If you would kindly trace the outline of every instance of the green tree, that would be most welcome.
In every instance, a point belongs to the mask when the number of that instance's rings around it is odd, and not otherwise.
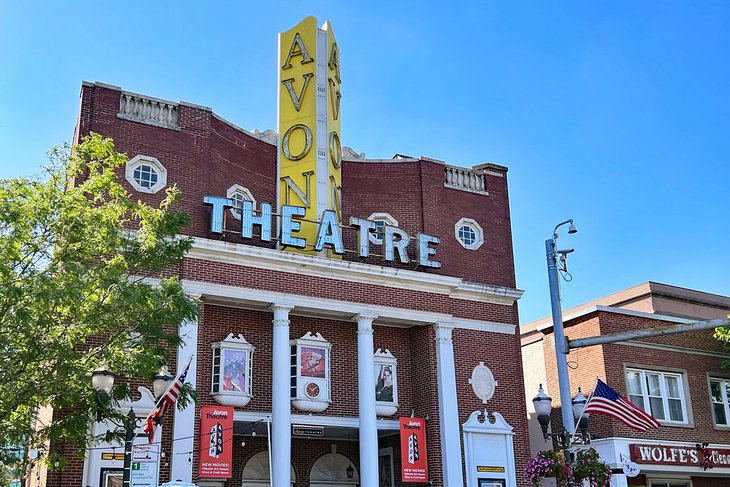
[[[173,210],[181,192],[173,186],[157,208],[132,198],[118,181],[127,156],[115,152],[112,140],[93,133],[72,149],[67,145],[52,149],[43,176],[35,179],[21,178],[0,180],[0,432],[0,460],[6,464],[19,461],[12,452],[14,446],[38,446],[49,440],[78,443],[80,452],[94,440],[90,435],[90,425],[98,413],[120,419],[122,415],[114,410],[114,400],[131,396],[125,378],[141,378],[146,384],[167,360],[167,352],[181,341],[176,332],[179,322],[197,316],[197,302],[185,293],[178,278],[162,278],[166,270],[180,263],[192,240],[177,235],[189,220],[186,214]],[[91,388],[91,372],[105,364],[118,375],[111,402]],[[53,420],[47,424],[34,420],[37,410],[46,407],[54,408]]]

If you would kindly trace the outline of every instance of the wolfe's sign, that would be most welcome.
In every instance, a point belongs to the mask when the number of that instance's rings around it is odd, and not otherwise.
[[[668,465],[686,465],[702,467],[730,467],[730,449],[706,448],[698,448],[695,446],[674,446],[639,444],[630,444],[629,448],[632,461],[639,464]]]
[[[333,211],[340,224],[342,216],[341,205],[341,181],[340,104],[341,99],[340,52],[330,24],[326,22],[318,29],[315,17],[307,17],[290,30],[279,34],[279,60],[278,131],[279,135],[277,209],[281,214],[285,205],[295,205],[305,208],[300,231],[305,240],[314,241],[317,233],[317,225],[313,222],[321,220],[325,211]],[[314,253],[311,249],[302,249],[294,245],[290,249]]]

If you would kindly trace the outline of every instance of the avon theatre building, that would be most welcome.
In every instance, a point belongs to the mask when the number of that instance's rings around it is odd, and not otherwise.
[[[515,286],[506,168],[491,163],[463,169],[426,157],[397,156],[391,159],[368,159],[339,143],[339,91],[336,114],[327,123],[328,136],[322,137],[303,121],[263,132],[243,130],[202,105],[167,101],[104,84],[83,82],[76,138],[94,131],[112,139],[129,160],[120,177],[135,196],[154,204],[162,199],[166,188],[176,183],[183,193],[182,208],[192,219],[185,233],[194,239],[193,249],[174,272],[200,301],[199,321],[179,324],[185,344],[171,354],[170,371],[177,372],[193,357],[187,379],[197,390],[199,404],[166,416],[151,445],[135,449],[133,478],[145,474],[152,485],[178,479],[202,486],[446,485],[503,486],[525,485],[523,472],[529,453],[516,302],[522,294]],[[47,486],[110,486],[119,480],[121,445],[101,444],[62,472],[49,473]],[[306,67],[319,51],[309,47],[303,30],[282,34],[282,66]],[[305,110],[307,74],[298,86],[282,75],[282,90]],[[336,153],[321,152],[330,172],[316,160],[310,172],[302,155],[321,141]],[[339,75],[337,46],[328,38],[326,64],[310,63]],[[142,387],[133,408],[143,418],[153,406],[150,393]],[[285,165],[300,156],[294,169]]]

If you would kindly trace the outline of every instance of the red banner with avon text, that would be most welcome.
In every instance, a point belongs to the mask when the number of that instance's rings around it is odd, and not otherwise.
[[[406,417],[400,419],[400,438],[401,460],[401,477],[403,482],[428,482],[428,468],[426,444],[425,419],[421,418]]]
[[[217,406],[205,406],[201,407],[200,447],[199,478],[232,478],[233,419],[233,407]]]

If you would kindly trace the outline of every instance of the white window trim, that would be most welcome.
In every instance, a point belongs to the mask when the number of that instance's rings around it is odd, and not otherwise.
[[[151,156],[141,155],[137,155],[127,162],[125,170],[125,178],[132,186],[136,191],[151,194],[155,194],[167,186],[167,171],[157,158]],[[154,167],[158,173],[158,180],[156,184],[149,188],[146,188],[138,184],[134,177],[134,172],[136,168],[143,164],[147,164]]]
[[[484,244],[484,233],[482,228],[474,219],[463,217],[455,225],[455,237],[462,247],[468,250],[477,250]],[[471,244],[467,244],[460,239],[459,235],[459,231],[462,226],[469,226],[476,232],[476,240]]]
[[[239,184],[235,184],[227,189],[227,198],[232,198],[234,194],[239,193],[244,195],[246,199],[253,203],[253,209],[256,210],[256,200],[249,189]],[[240,220],[242,216],[240,209],[234,208],[230,208],[229,210],[231,214],[235,219]]]
[[[390,226],[398,227],[398,222],[393,216],[388,213],[382,212],[377,212],[370,215],[366,220],[375,221],[381,221]],[[372,244],[382,245],[383,243],[382,235],[378,235],[373,232],[369,232],[369,239]]]
[[[681,371],[671,371],[652,368],[648,368],[633,366],[626,366],[624,370],[624,376],[626,384],[626,395],[629,402],[631,394],[629,387],[628,372],[636,372],[640,373],[641,379],[642,395],[644,403],[644,410],[662,424],[669,426],[686,426],[691,425],[690,418],[689,399],[686,377],[686,373]],[[678,378],[682,407],[683,421],[676,421],[656,418],[651,410],[651,404],[649,400],[648,387],[646,383],[646,373],[655,374],[659,374],[661,377],[660,383],[662,403],[665,415],[669,417],[668,390],[664,376],[674,376]]]
[[[725,411],[727,424],[723,424],[717,423],[714,412],[714,405],[715,403],[712,396],[711,383],[714,381],[730,384],[730,378],[714,376],[708,374],[707,381],[711,413],[714,428],[720,430],[730,430],[730,398],[725,388],[721,386],[721,390],[723,393],[723,403]]]
[[[648,487],[652,487],[656,483],[667,483],[686,482],[689,487],[692,487],[693,485],[691,477],[681,476],[668,476],[663,473],[661,477],[652,477],[647,475],[646,482]]]

